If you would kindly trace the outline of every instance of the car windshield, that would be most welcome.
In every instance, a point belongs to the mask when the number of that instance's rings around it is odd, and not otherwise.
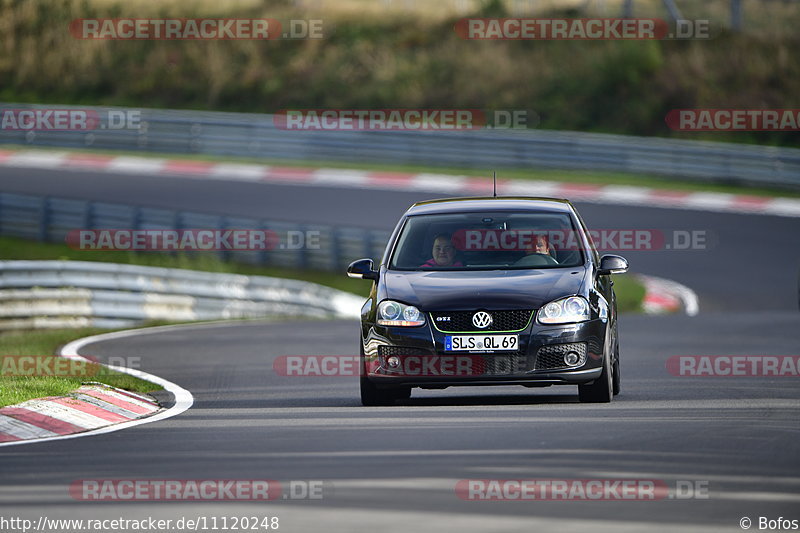
[[[485,270],[575,267],[584,264],[583,240],[568,213],[519,212],[470,212],[453,214],[415,215],[409,216],[399,236],[390,263],[390,269],[399,270]]]

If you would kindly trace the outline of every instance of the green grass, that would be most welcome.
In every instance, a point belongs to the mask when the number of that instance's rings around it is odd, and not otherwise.
[[[643,300],[645,295],[645,288],[638,280],[631,275],[627,274],[614,276],[614,290],[617,297],[618,312],[641,312]]]
[[[162,389],[159,385],[125,374],[120,373],[94,363],[88,363],[80,369],[86,372],[85,378],[77,372],[69,372],[75,376],[0,376],[0,407],[11,405],[32,399],[50,396],[64,396],[78,388],[86,381],[96,381],[127,390],[144,393]],[[0,334],[0,354],[11,355],[29,355],[45,357],[55,353],[59,347],[74,339],[109,331],[95,328],[8,332]],[[4,356],[0,355],[0,362],[10,365],[14,363],[2,360]],[[2,366],[10,373],[11,366]]]
[[[592,171],[537,169],[482,169],[462,167],[447,167],[407,164],[372,163],[360,161],[305,161],[196,154],[179,154],[89,149],[70,149],[70,152],[88,153],[98,155],[117,155],[199,161],[242,163],[247,163],[274,166],[328,168],[409,173],[430,173],[491,178],[492,171],[497,171],[498,179],[541,180],[568,183],[604,185],[621,185],[645,187],[693,192],[714,192],[760,196],[800,197],[800,190],[772,187],[751,186],[717,181],[696,181],[642,174]],[[0,145],[0,149],[20,149],[31,150],[32,146],[12,145]],[[60,151],[44,147],[35,147],[36,150],[49,151]]]

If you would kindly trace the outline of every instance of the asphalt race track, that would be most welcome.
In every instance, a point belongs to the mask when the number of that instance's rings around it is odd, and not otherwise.
[[[672,278],[696,290],[701,300],[697,317],[626,315],[620,321],[623,391],[610,406],[578,404],[575,387],[415,390],[410,400],[389,408],[362,408],[358,400],[357,377],[286,377],[273,372],[273,361],[280,355],[357,354],[357,323],[348,321],[250,322],[180,327],[87,346],[81,353],[101,357],[140,356],[142,369],[172,381],[193,392],[196,405],[180,416],[106,435],[5,448],[0,453],[0,514],[30,517],[97,518],[279,516],[282,531],[544,531],[741,531],[739,520],[748,516],[757,530],[759,517],[800,519],[800,391],[796,377],[689,378],[672,376],[665,362],[675,355],[800,355],[797,275],[800,264],[800,219],[711,213],[655,208],[577,204],[590,228],[622,228],[706,230],[711,243],[706,250],[627,253],[634,271]],[[160,178],[3,168],[0,187],[8,192],[30,192],[281,219],[297,219],[390,228],[408,205],[431,194],[212,181]],[[70,497],[69,484],[80,479],[218,479],[321,481],[321,500],[282,499],[265,503],[85,503]],[[467,479],[606,479],[655,479],[671,488],[697,486],[696,498],[669,497],[655,501],[466,501],[456,495],[456,482]]]

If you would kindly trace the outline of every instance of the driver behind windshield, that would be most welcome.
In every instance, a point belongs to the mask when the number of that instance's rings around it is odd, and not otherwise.
[[[552,256],[554,256],[554,248],[549,243],[547,236],[541,233],[538,233],[533,236],[530,246],[525,249],[526,255],[537,254]]]
[[[456,249],[452,242],[451,235],[442,233],[437,235],[434,239],[432,249],[432,258],[427,261],[420,266],[424,268],[445,267],[464,267],[461,262],[455,260],[456,254]]]

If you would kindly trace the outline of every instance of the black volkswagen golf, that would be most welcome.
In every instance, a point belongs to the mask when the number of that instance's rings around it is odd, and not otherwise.
[[[347,275],[374,281],[370,296],[361,311],[361,398],[364,406],[385,405],[410,397],[412,388],[437,389],[453,386],[518,385],[538,387],[562,384],[577,385],[581,402],[608,402],[621,390],[616,300],[610,275],[627,271],[627,260],[615,255],[599,256],[583,221],[569,201],[561,199],[519,197],[435,199],[415,204],[399,219],[377,271],[371,259],[362,259],[349,264]]]

